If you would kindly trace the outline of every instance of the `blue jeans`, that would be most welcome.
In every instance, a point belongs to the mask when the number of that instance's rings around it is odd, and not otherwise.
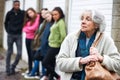
[[[37,60],[34,61],[34,66],[31,71],[30,74],[30,75],[35,76],[36,71],[38,75],[39,73],[39,61]]]
[[[30,75],[34,76],[36,72],[38,75],[39,71],[39,60],[34,60],[34,66],[31,71],[30,74]],[[46,70],[42,65],[42,74],[43,76],[46,75]]]
[[[8,47],[6,57],[6,72],[9,72],[10,70],[10,68],[14,70],[15,69],[17,64],[18,64],[20,59],[21,59],[22,51],[22,35],[19,35],[15,34],[17,35],[9,34],[7,36],[7,45]],[[13,45],[15,41],[17,49],[17,54],[15,59],[12,65],[11,62],[11,56],[13,52]]]

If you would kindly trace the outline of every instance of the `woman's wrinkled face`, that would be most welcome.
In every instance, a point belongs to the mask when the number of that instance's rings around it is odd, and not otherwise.
[[[52,19],[52,15],[49,13],[48,12],[45,16],[45,18],[49,23]]]
[[[30,18],[32,18],[36,15],[35,14],[32,10],[28,10],[28,12],[27,13]]]
[[[81,31],[86,32],[88,32],[95,31],[97,27],[95,27],[95,24],[92,19],[92,15],[91,12],[84,12],[81,17]]]
[[[58,11],[52,11],[53,19],[56,21],[58,21],[60,17],[60,15]]]

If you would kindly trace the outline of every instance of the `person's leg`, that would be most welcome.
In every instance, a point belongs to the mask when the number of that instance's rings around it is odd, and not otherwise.
[[[12,35],[8,34],[7,37],[7,45],[8,47],[6,57],[6,69],[7,75],[10,75],[10,67],[11,59],[11,55],[13,52],[13,46],[14,40]]]
[[[26,39],[26,45],[28,57],[28,64],[29,72],[27,73],[30,73],[32,69],[32,65],[33,57],[32,53],[31,44],[32,40],[30,39]]]
[[[55,72],[55,64],[53,64],[52,68],[53,66],[53,71],[51,71],[50,76],[52,76],[56,78],[57,79],[61,77]]]
[[[41,54],[41,47],[40,47],[35,51],[34,56],[34,60],[42,61],[43,57]],[[39,66],[37,70],[37,75],[40,75]]]
[[[50,73],[48,72],[46,68],[42,65],[42,75],[40,76],[41,80],[49,80],[48,77]]]
[[[21,60],[22,50],[22,36],[20,35],[16,35],[15,38],[15,40],[17,48],[17,54],[14,62],[11,67],[12,71],[13,74],[15,71],[16,66],[19,62],[20,58]]]
[[[36,73],[37,77],[38,76],[42,75],[40,73],[40,69],[39,71],[40,66],[38,65]]]
[[[60,78],[60,77],[55,71],[55,64],[56,66],[55,61],[56,61],[55,57],[54,57],[51,62],[52,62],[51,65],[51,70],[52,68],[54,69],[50,71],[49,69],[50,75],[49,76],[49,80],[52,80],[54,76],[56,79]],[[57,54],[57,50],[56,48],[56,52]],[[55,50],[54,49],[54,51],[55,51]]]
[[[30,74],[31,76],[35,76],[35,74],[39,68],[39,61],[38,60],[34,60],[34,67],[32,69]]]
[[[48,50],[48,52],[43,60],[42,65],[43,63],[43,65],[47,70],[49,74],[50,72],[50,80],[52,80],[54,76],[57,78],[60,76],[55,72],[55,61],[56,59],[55,58],[59,51],[59,48],[51,48],[51,46]]]
[[[40,76],[40,73],[39,66],[40,68],[39,64],[37,70],[36,75],[39,76]]]
[[[46,75],[46,70],[44,66],[42,64],[42,74],[43,76]]]

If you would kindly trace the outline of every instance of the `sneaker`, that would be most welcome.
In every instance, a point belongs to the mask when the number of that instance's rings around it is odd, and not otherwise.
[[[29,75],[29,73],[21,73],[22,76]]]
[[[21,73],[22,76],[26,75],[24,74],[26,73]]]
[[[43,76],[40,80],[48,80],[48,77],[47,76]]]
[[[29,75],[25,75],[24,78],[27,79],[35,79],[35,76]]]
[[[36,75],[35,77],[36,79],[40,79],[40,77]]]
[[[60,75],[58,79],[57,77],[57,80],[61,80],[60,77]]]
[[[29,73],[28,69],[27,71],[26,69],[25,73]]]
[[[27,70],[26,72],[20,74],[23,76],[28,75],[31,73]]]
[[[8,76],[12,75],[10,74],[10,70],[6,69],[8,70],[5,71],[7,76]]]
[[[14,69],[11,69],[10,72],[11,75],[14,75],[16,73]]]

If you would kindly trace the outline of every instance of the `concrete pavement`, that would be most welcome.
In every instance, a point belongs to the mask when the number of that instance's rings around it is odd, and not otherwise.
[[[6,51],[4,49],[0,48],[0,80],[27,80],[25,79],[21,76],[21,73],[27,69],[27,63],[25,61],[21,60],[20,61],[16,68],[17,73],[15,75],[7,76],[6,77],[5,68],[5,64],[6,66],[5,62],[6,56]],[[12,55],[12,59],[11,57],[12,61],[11,61],[12,63],[15,57],[15,55]]]

